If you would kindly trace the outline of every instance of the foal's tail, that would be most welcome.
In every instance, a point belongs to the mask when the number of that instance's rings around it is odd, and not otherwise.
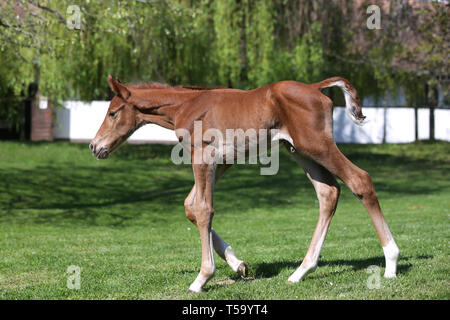
[[[358,97],[357,92],[353,85],[347,80],[343,78],[339,77],[333,77],[311,85],[317,88],[321,89],[329,87],[337,86],[341,88],[344,94],[346,105],[346,110],[348,115],[355,123],[359,125],[363,125],[366,117],[362,113],[362,108],[360,99]]]

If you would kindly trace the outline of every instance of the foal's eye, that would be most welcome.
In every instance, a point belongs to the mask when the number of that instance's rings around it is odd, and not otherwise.
[[[109,115],[112,119],[113,118],[116,116],[117,112],[110,112]]]

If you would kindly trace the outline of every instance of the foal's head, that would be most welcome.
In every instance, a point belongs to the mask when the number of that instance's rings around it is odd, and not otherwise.
[[[116,95],[111,101],[107,113],[103,122],[95,137],[91,142],[89,146],[94,156],[100,159],[105,159],[138,128],[141,122],[138,116],[138,113],[130,98],[131,94],[130,90],[124,85],[117,80],[115,81],[110,74],[108,78],[109,85]]]

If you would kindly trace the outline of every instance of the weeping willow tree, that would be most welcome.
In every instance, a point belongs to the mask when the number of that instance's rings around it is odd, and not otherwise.
[[[246,26],[245,30],[246,42],[246,51],[248,62],[248,69],[247,74],[249,85],[253,87],[257,87],[268,84],[276,80],[276,71],[273,67],[276,62],[276,54],[274,32],[275,18],[273,14],[274,10],[272,1],[264,0],[262,1],[247,1],[245,9],[246,17]]]
[[[38,83],[40,93],[55,100],[74,99],[88,100],[109,98],[110,93],[105,79],[109,73],[126,82],[157,81],[173,84],[212,85],[249,89],[286,79],[310,83],[335,75],[349,77],[362,96],[381,95],[388,89],[395,89],[401,83],[417,93],[417,78],[432,84],[433,76],[441,87],[448,84],[447,68],[441,61],[448,61],[448,49],[438,45],[447,36],[448,16],[441,3],[434,3],[423,19],[418,19],[417,9],[405,1],[374,1],[383,9],[381,30],[369,30],[366,26],[366,5],[344,0],[286,0],[280,1],[258,0],[174,0],[77,1],[59,0],[0,0],[0,96],[10,98],[10,104],[0,99],[0,117],[14,123],[18,110],[11,101],[19,101],[26,92],[29,83]],[[422,68],[405,68],[401,61],[418,61],[430,71],[419,74],[414,71]],[[70,28],[67,21],[76,18],[74,8],[78,10],[80,21],[78,28]],[[417,38],[418,45],[411,49],[406,44]],[[410,25],[421,24],[428,27],[411,29]],[[424,56],[422,52],[432,53]]]
[[[210,18],[211,6],[208,1],[202,2],[196,7],[186,6],[183,2],[107,1],[83,1],[76,4],[80,25],[76,28],[70,28],[67,20],[76,19],[74,11],[69,10],[73,3],[65,0],[47,1],[17,0],[9,2],[0,2],[1,9],[0,24],[0,53],[6,57],[2,61],[9,63],[11,68],[0,71],[0,76],[9,77],[7,84],[16,94],[20,91],[23,83],[38,80],[41,93],[59,99],[76,98],[86,100],[105,98],[107,91],[106,76],[110,73],[119,77],[124,81],[134,81],[151,80],[169,82],[182,82],[193,83],[208,82],[216,80],[211,47],[216,35],[210,32],[213,22]]]
[[[237,1],[233,0],[226,0],[222,1],[216,1],[214,4],[214,12],[213,14],[215,38],[215,49],[214,53],[217,66],[218,83],[238,87],[241,83],[241,66],[240,55],[241,45],[240,47],[241,31],[240,24],[243,14]]]
[[[287,33],[291,35],[291,28],[285,26],[286,22],[282,19],[290,14],[289,9],[282,4],[267,0],[228,0],[215,2],[214,13],[215,51],[214,55],[217,67],[218,84],[243,88],[252,88],[268,84],[275,81],[285,79],[299,80],[307,82],[319,80],[323,73],[325,59],[322,48],[324,44],[321,38],[321,23],[317,22],[303,28],[301,33],[286,37],[278,31],[284,27]]]

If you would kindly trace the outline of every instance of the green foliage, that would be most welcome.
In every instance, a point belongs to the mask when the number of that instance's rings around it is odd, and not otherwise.
[[[274,29],[275,21],[273,15],[273,6],[272,1],[266,0],[256,2],[251,10],[247,12],[246,29],[246,38],[248,66],[248,74],[249,85],[253,87],[258,87],[276,81],[275,65],[277,64],[276,57],[277,52],[275,48]]]
[[[219,84],[232,86],[236,86],[240,84],[241,65],[240,60],[240,47],[241,31],[239,27],[239,23],[242,18],[242,14],[235,0],[226,0],[224,1],[214,1],[215,7],[213,18],[214,20],[214,29],[216,36],[215,49],[214,53],[216,58]]]
[[[303,36],[298,44],[294,47],[292,59],[293,63],[293,69],[297,75],[296,80],[300,80],[309,83],[320,81],[323,76],[323,67],[325,63],[323,55],[322,46],[320,39],[320,25],[314,22],[311,26],[311,30]]]
[[[413,59],[423,52],[427,54],[422,64],[420,79],[442,86],[442,79],[446,79],[447,68],[443,65],[448,49],[440,49],[439,44],[446,39],[445,30],[448,24],[447,12],[438,10],[438,3],[423,14],[423,27],[417,30],[421,35],[418,47],[406,54],[398,35],[399,25],[403,11],[383,14],[383,30],[368,30],[365,26],[365,6],[355,8],[352,2],[286,0],[278,2],[268,0],[134,1],[69,1],[65,0],[43,1],[16,0],[0,3],[0,55],[2,66],[0,70],[0,96],[18,98],[31,82],[38,81],[40,93],[54,100],[75,99],[88,100],[109,98],[106,76],[111,74],[126,82],[159,81],[173,84],[212,85],[250,89],[277,81],[289,79],[307,82],[315,82],[331,76],[340,75],[351,79],[362,97],[396,89],[400,81],[407,86],[409,99],[416,99],[418,74],[404,70],[395,65],[400,55],[409,55]],[[71,4],[79,7],[81,15],[81,29],[69,29],[65,20],[74,16],[68,9]],[[0,112],[10,120],[14,118],[14,108],[2,102]],[[426,74],[426,70],[442,70],[438,73]]]
[[[23,105],[21,98],[25,93],[26,88],[25,84],[27,80],[32,80],[20,76],[25,73],[24,66],[25,59],[16,52],[13,48],[0,45],[0,59],[1,63],[0,74],[0,119],[5,120],[8,125],[17,129],[21,120],[21,112]]]

